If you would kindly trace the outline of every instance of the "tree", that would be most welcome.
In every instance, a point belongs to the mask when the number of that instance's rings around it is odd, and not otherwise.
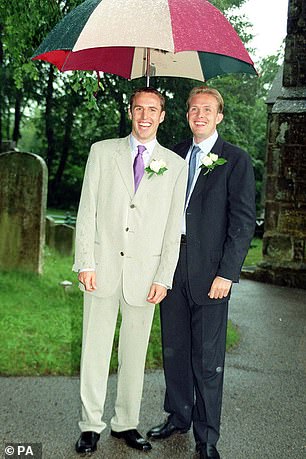
[[[97,79],[95,74],[88,72],[75,72],[71,74],[61,74],[51,65],[41,62],[31,62],[30,57],[46,35],[59,20],[83,0],[19,0],[13,3],[7,0],[5,5],[0,6],[1,17],[0,30],[0,76],[5,87],[5,94],[1,93],[0,120],[1,133],[15,139],[20,147],[28,149],[42,156],[47,161],[49,172],[49,205],[60,206],[76,206],[78,199],[89,145],[96,140],[125,135],[129,132],[129,123],[127,115],[129,96],[133,89],[145,85],[144,78],[130,82],[114,75],[105,75],[101,82],[101,88],[96,99],[92,96],[97,89]],[[260,85],[256,78],[237,75],[213,79],[207,83],[220,89],[226,101],[226,121],[220,126],[221,132],[227,139],[240,145],[251,153],[258,176],[258,184],[261,179],[262,155],[265,131],[265,108],[263,100],[266,86],[272,77],[272,61],[264,70],[264,85]],[[158,134],[160,142],[169,147],[190,134],[185,115],[186,111],[185,102],[191,87],[201,83],[180,78],[155,78],[153,83],[167,98],[167,110],[165,122],[161,126]],[[231,8],[241,6],[245,0],[211,0],[212,4],[228,15]],[[250,38],[245,20],[231,18],[232,23],[246,44]]]

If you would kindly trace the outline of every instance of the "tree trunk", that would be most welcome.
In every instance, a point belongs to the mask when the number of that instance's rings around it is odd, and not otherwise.
[[[69,99],[68,103],[67,108],[65,123],[65,128],[63,142],[62,151],[60,161],[56,172],[55,177],[51,185],[51,189],[54,194],[59,187],[61,183],[62,178],[67,162],[71,146],[71,137],[74,119],[75,114],[74,113],[75,108],[78,103],[78,98],[76,94],[72,94]]]
[[[53,103],[53,95],[54,87],[53,89],[54,75],[54,66],[50,65],[48,82],[47,86],[46,101],[45,124],[45,129],[47,141],[47,164],[50,175],[55,153],[54,134],[52,115]]]
[[[56,190],[59,190],[71,148],[71,137],[75,115],[75,110],[81,101],[81,98],[77,94],[73,93],[69,96],[67,104],[67,109],[66,113],[65,126],[64,136],[62,146],[62,150],[60,160],[55,176],[50,185],[51,196],[55,196],[55,201],[61,194]]]
[[[20,125],[22,113],[21,112],[21,106],[23,95],[22,90],[18,89],[16,93],[15,104],[15,110],[14,125],[13,136],[12,140],[17,143],[21,136],[20,131]]]
[[[107,87],[110,92],[111,96],[113,97],[117,104],[119,112],[120,112],[120,118],[118,128],[118,136],[121,137],[125,137],[127,134],[128,129],[127,128],[127,123],[126,116],[127,108],[124,102],[123,96],[123,92],[114,88],[107,74],[104,74],[104,78],[103,81],[104,83]]]
[[[127,131],[126,112],[126,107],[124,104],[122,94],[118,102],[120,114],[119,131],[119,137],[124,137],[127,135]]]
[[[5,132],[5,139],[3,140],[10,140],[11,131],[10,126],[11,128],[11,114],[10,110],[11,104],[11,100],[9,96],[7,99],[6,114],[5,112],[6,117],[4,126],[3,127],[3,128]],[[4,116],[3,119],[4,121]]]
[[[4,78],[4,70],[3,65],[4,61],[3,56],[4,55],[3,48],[3,44],[2,39],[4,27],[0,22],[0,153],[2,149],[2,147],[1,149],[3,137],[2,136],[3,114],[3,104],[4,98],[3,99]]]

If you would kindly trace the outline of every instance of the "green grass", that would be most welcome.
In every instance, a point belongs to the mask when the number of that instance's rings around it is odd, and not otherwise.
[[[260,262],[262,259],[262,239],[256,238],[255,237],[252,241],[249,251],[244,263],[244,266],[253,266]]]
[[[40,276],[18,272],[0,272],[0,290],[1,294],[0,313],[0,340],[1,344],[0,363],[0,375],[77,375],[79,371],[79,366],[81,346],[82,312],[82,295],[77,286],[76,274],[71,272],[72,261],[70,257],[62,257],[46,248],[44,274]],[[159,310],[157,305],[154,318],[148,351],[146,368],[162,368]],[[227,344],[228,349],[239,342],[239,330],[229,322]],[[111,372],[115,371],[117,367],[117,350],[120,317],[117,326],[111,363]],[[70,280],[74,285],[65,291],[59,284],[62,280]]]
[[[16,272],[10,273],[2,272],[0,278],[1,299],[0,312],[0,338],[2,345],[0,364],[0,374],[17,375],[75,374],[78,369],[80,349],[81,307],[81,294],[77,291],[75,277],[71,270],[72,261],[69,257],[61,258],[47,250],[45,258],[45,271],[43,276]],[[75,282],[70,293],[65,293],[59,283],[65,279]]]

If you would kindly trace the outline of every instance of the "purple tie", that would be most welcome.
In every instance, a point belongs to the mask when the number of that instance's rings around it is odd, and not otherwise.
[[[134,176],[135,192],[136,192],[142,177],[144,173],[144,167],[143,154],[146,149],[147,148],[143,145],[138,145],[137,148],[138,148],[138,152],[134,160],[133,168],[134,172]]]

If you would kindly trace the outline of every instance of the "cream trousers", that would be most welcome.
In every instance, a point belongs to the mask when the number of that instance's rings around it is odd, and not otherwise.
[[[119,308],[122,316],[119,339],[117,395],[115,405],[115,414],[111,420],[111,428],[115,431],[121,431],[138,428],[139,416],[143,386],[145,361],[155,306],[149,303],[145,306],[131,306],[125,302],[122,291],[122,281],[113,296],[106,298],[100,298],[84,292],[83,335],[80,380],[80,390],[82,405],[82,419],[79,423],[80,431],[93,431],[100,433],[106,426],[102,419],[106,394],[110,360]]]

